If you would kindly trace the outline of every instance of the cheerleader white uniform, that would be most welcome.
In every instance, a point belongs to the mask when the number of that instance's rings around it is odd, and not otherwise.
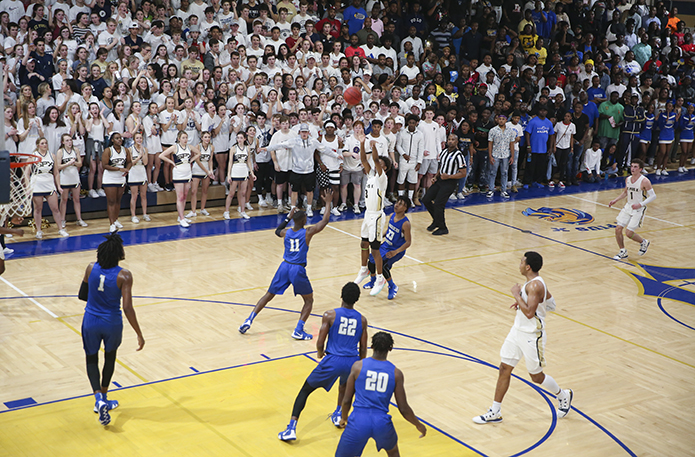
[[[695,121],[695,114],[684,114],[681,118],[680,126],[681,130],[680,141],[684,143],[693,143],[695,137],[694,133]]]
[[[102,183],[103,187],[124,187],[126,182],[126,178],[121,171],[113,171],[104,169]],[[118,168],[125,168],[127,158],[126,149],[123,145],[119,151],[115,151],[114,147],[109,148],[110,150],[109,165]]]
[[[212,154],[212,147],[210,144],[207,149],[203,148],[201,144],[200,149],[200,162],[207,165],[209,161]],[[193,162],[192,172],[192,176],[199,179],[203,179],[207,176],[205,172],[197,162]]]
[[[145,154],[145,150],[143,146],[142,151],[138,151],[136,146],[134,146],[130,149],[131,153],[131,158],[133,165],[130,170],[127,178],[129,186],[135,186],[146,185],[148,180],[147,175],[146,169],[142,162],[135,163]]]
[[[640,143],[647,144],[652,141],[652,129],[654,125],[655,119],[655,115],[653,114],[646,113],[645,118],[645,122],[642,130],[639,135]]]
[[[74,164],[59,171],[60,185],[62,188],[69,189],[80,187],[80,182],[79,171]],[[77,150],[73,147],[72,151],[68,151],[63,148],[61,163],[63,165],[73,160],[77,161]]]
[[[192,177],[191,163],[190,162],[191,156],[190,147],[183,148],[179,144],[175,144],[176,150],[174,154],[172,154],[172,158],[175,164],[173,171],[173,183],[187,183],[191,181]]]
[[[55,164],[54,158],[48,151],[44,157],[37,151],[36,155],[41,158],[41,161],[34,165],[35,182],[33,192],[33,196],[37,196],[46,197],[51,195],[56,192],[55,181],[53,172]]]
[[[148,115],[143,120],[143,127],[145,138],[145,146],[149,154],[156,154],[162,152],[161,138],[160,135],[161,129],[155,117]],[[153,125],[156,128],[157,134],[152,134],[152,129]]]
[[[200,117],[198,113],[193,109],[186,117],[186,111],[180,111],[179,115],[182,120],[185,116],[186,118],[186,122],[185,131],[188,136],[188,146],[197,146],[200,142],[200,136],[195,122],[197,121],[200,125]]]
[[[244,181],[248,178],[249,172],[247,162],[249,154],[248,147],[242,149],[237,145],[233,148],[232,162],[231,177],[233,181]]]

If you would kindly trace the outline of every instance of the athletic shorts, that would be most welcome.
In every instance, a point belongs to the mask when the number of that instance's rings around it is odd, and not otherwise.
[[[335,455],[337,457],[348,457],[361,456],[369,438],[375,439],[377,451],[384,449],[388,451],[392,449],[397,445],[398,437],[392,422],[390,415],[379,411],[374,411],[364,408],[355,408],[349,417],[347,425],[341,436]]]
[[[380,243],[382,242],[384,225],[386,220],[385,214],[381,211],[366,211],[365,214],[361,229],[361,238],[370,242],[378,241]]]
[[[269,287],[268,292],[277,295],[283,295],[291,283],[295,295],[307,295],[313,293],[313,290],[303,265],[291,264],[283,261],[279,267]]]
[[[81,330],[84,350],[87,355],[97,354],[103,340],[105,353],[114,351],[120,346],[122,339],[123,325],[121,316],[106,318],[96,316],[89,313],[85,313],[83,319]]]
[[[276,171],[275,174],[275,183],[279,185],[284,184],[288,182],[290,178],[290,172],[288,171]]]
[[[305,174],[290,172],[290,176],[289,178],[292,192],[301,192],[303,188],[307,192],[313,192],[316,182],[316,174],[313,172]]]
[[[380,252],[382,259],[383,268],[392,268],[395,263],[402,259],[405,255],[405,250],[399,253],[393,257],[387,259],[386,255],[389,250],[384,249],[382,244],[382,248],[380,248]],[[374,263],[374,259],[372,254],[370,252],[369,257],[369,262]]]
[[[544,355],[546,336],[544,329],[533,333],[522,332],[513,326],[501,347],[500,353],[501,361],[506,364],[515,367],[520,360],[522,356],[525,358],[527,370],[530,374],[537,374],[541,372],[546,365]]]
[[[646,206],[639,210],[635,210],[631,208],[624,207],[620,212],[616,219],[618,225],[626,228],[631,231],[635,231],[637,228],[641,227],[646,211]]]
[[[424,175],[428,173],[435,175],[438,170],[438,161],[435,159],[423,159],[420,170],[418,172],[419,175]]]
[[[350,357],[338,356],[327,354],[319,363],[317,367],[312,372],[307,379],[308,384],[315,389],[321,387],[329,392],[336,379],[340,379],[340,385],[345,385],[353,364],[357,361],[360,360],[358,356]]]
[[[354,185],[361,186],[362,180],[364,174],[362,170],[355,171],[351,171],[343,170],[340,176],[340,183],[343,187],[351,183]]]
[[[406,181],[411,184],[416,184],[418,179],[418,173],[415,169],[417,164],[415,163],[400,163],[398,170],[397,183],[400,185],[405,183]]]

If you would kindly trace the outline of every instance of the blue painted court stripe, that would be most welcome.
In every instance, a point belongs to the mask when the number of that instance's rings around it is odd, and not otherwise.
[[[191,370],[196,373],[200,373],[201,372],[193,367],[189,367],[190,369]]]
[[[26,398],[7,402],[4,402],[4,405],[8,408],[13,409],[25,407],[33,405],[37,405],[37,403],[33,398],[29,397]]]
[[[114,381],[112,381],[112,385],[113,383],[117,388],[121,388],[122,386],[118,383]]]
[[[137,229],[120,231],[125,246],[130,246],[171,241],[275,229],[286,215],[271,214],[253,217],[249,220],[237,219],[193,223],[190,228],[185,229],[177,225]],[[15,252],[7,257],[8,260],[39,256],[62,254],[71,252],[95,250],[104,238],[105,233],[39,240],[16,242],[10,243]],[[454,208],[482,205],[507,201],[520,201],[598,191],[622,189],[625,184],[623,178],[594,184],[583,183],[579,186],[573,186],[562,189],[534,189],[522,190],[517,194],[512,194],[511,199],[503,199],[498,195],[489,199],[482,193],[469,194],[464,201],[447,202],[447,207]],[[650,176],[653,185],[676,182],[695,180],[695,169],[686,174],[663,177]],[[331,222],[336,222],[363,218],[363,215],[356,215],[350,211],[346,211],[339,217],[331,216]],[[319,221],[321,217],[317,213],[309,222],[314,223]],[[411,212],[424,212],[424,207],[411,209]],[[388,208],[387,213],[393,210]]]
[[[662,303],[662,299],[660,296],[657,300],[657,304],[660,310],[668,317],[679,324],[689,329],[694,330],[695,330],[695,328],[679,320],[666,311]]]
[[[270,360],[270,357],[264,354],[259,354],[267,360]]]
[[[604,427],[585,413],[574,407],[571,409],[575,411],[590,422],[606,434],[624,449],[629,455],[633,457],[637,457],[637,455],[609,431]]]

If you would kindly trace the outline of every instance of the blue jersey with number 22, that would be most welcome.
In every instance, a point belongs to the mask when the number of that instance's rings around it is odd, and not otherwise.
[[[286,232],[284,240],[285,249],[283,258],[287,262],[293,264],[306,265],[307,261],[308,245],[306,241],[306,229],[303,228],[297,231],[289,228]]]

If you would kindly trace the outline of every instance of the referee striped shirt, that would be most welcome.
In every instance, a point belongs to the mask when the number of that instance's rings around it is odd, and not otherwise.
[[[466,168],[465,158],[462,152],[457,149],[453,151],[447,149],[440,154],[439,171],[440,174],[455,175],[462,168]]]

